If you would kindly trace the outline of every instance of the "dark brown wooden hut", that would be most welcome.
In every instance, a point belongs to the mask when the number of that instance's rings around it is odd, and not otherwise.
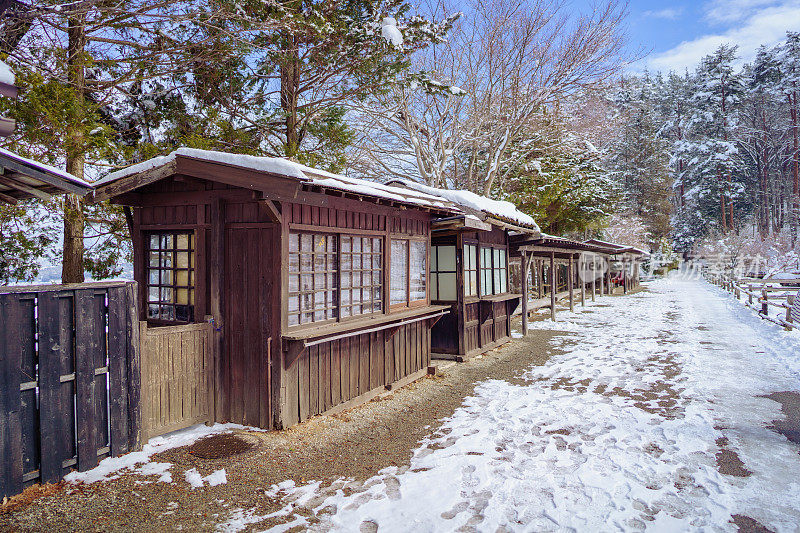
[[[323,172],[286,160],[180,148],[168,156],[149,161],[110,175],[97,183],[96,200],[108,199],[125,206],[133,241],[135,278],[139,283],[140,312],[151,326],[212,321],[215,333],[214,419],[270,428],[285,428],[319,413],[350,406],[424,375],[430,363],[431,326],[449,310],[449,305],[432,305],[429,295],[429,249],[432,221],[460,213],[453,204],[435,196]],[[143,367],[148,356],[143,347]]]
[[[395,180],[389,184],[403,186],[421,193],[433,195],[457,205],[466,214],[438,219],[432,224],[431,257],[431,300],[435,303],[449,306],[452,311],[434,326],[432,333],[433,357],[462,360],[484,352],[510,339],[512,314],[520,304],[522,295],[512,291],[509,281],[509,256],[516,251],[511,244],[511,235],[524,235],[530,238],[539,237],[540,231],[534,220],[514,207],[511,203],[491,200],[468,191],[438,189],[403,180]]]

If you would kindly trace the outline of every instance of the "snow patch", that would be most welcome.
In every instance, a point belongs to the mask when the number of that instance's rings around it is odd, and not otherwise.
[[[151,456],[171,449],[190,445],[202,438],[210,435],[230,432],[236,429],[254,431],[264,431],[257,428],[249,427],[236,424],[221,424],[217,423],[212,426],[198,425],[162,436],[155,437],[145,444],[141,451],[133,452],[117,457],[111,457],[104,459],[93,469],[83,472],[72,472],[63,477],[68,483],[92,483],[117,479],[124,473],[132,473],[140,475],[159,475],[159,481],[172,482],[172,477],[168,470],[172,465],[168,463],[151,463]],[[221,475],[216,472],[217,476],[212,478],[215,482],[225,476],[224,469]]]
[[[392,17],[385,17],[382,22],[381,31],[382,37],[388,42],[397,47],[402,47],[404,40],[403,35],[397,27],[397,21]]]
[[[11,68],[4,62],[0,60],[0,82],[2,82],[11,85],[15,85],[15,75]]]

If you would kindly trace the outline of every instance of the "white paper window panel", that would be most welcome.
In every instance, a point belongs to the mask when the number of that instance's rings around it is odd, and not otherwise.
[[[456,281],[456,273],[439,273],[437,276],[437,300],[444,301],[453,301],[457,300]]]
[[[437,271],[456,271],[456,250],[455,246],[439,246],[437,255],[438,255]]]

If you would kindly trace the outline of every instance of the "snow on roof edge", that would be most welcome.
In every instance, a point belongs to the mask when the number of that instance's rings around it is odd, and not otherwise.
[[[340,190],[377,198],[383,198],[413,205],[446,209],[454,209],[453,205],[439,196],[426,194],[419,191],[411,191],[407,189],[340,175],[314,168],[282,158],[265,157],[189,148],[180,148],[167,155],[156,157],[111,173],[94,183],[94,187],[106,185],[129,176],[164,166],[176,160],[177,156],[187,157],[237,166],[258,171],[268,172],[294,178],[312,185]]]
[[[392,179],[389,183],[396,182],[419,192],[443,198],[458,205],[464,206],[483,213],[502,222],[506,222],[541,231],[534,218],[521,211],[510,202],[491,199],[466,190],[452,190],[435,188],[405,179]]]
[[[8,157],[21,163],[55,175],[73,183],[90,188],[93,186],[86,181],[65,171],[44,163],[24,157],[1,147],[0,148],[0,154]]]

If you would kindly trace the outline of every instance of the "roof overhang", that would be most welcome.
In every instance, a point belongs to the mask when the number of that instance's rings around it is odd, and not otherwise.
[[[460,232],[483,231],[491,231],[492,227],[490,223],[485,222],[472,215],[460,215],[438,219],[432,222],[431,227],[432,231],[439,232]]]
[[[7,150],[0,149],[0,202],[14,204],[21,200],[36,198],[43,200],[50,200],[54,194],[70,193],[82,196],[92,190],[92,186],[79,178],[39,162],[25,158]]]

